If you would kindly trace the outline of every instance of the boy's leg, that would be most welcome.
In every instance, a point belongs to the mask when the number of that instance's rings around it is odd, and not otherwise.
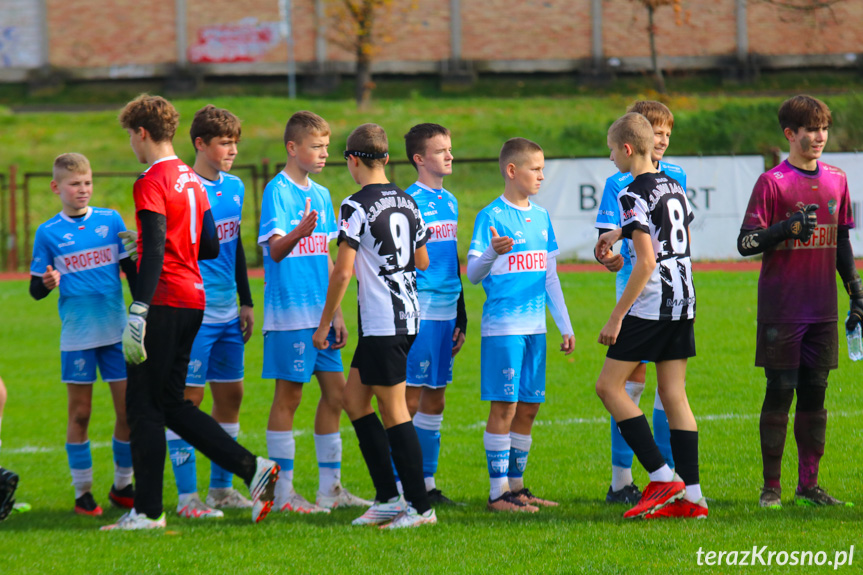
[[[446,498],[437,489],[434,476],[437,471],[439,462],[441,442],[441,431],[445,401],[445,387],[437,388],[430,388],[422,387],[421,390],[418,410],[413,416],[413,420],[419,440],[422,452],[423,468],[423,476],[427,492],[434,493],[442,504]]]
[[[764,401],[762,405],[759,424],[759,430],[763,469],[763,486],[759,502],[762,507],[781,507],[781,466],[786,440],[790,409],[798,382],[798,369],[779,370],[764,368],[767,381]]]
[[[824,407],[824,401],[829,370],[801,367],[794,424],[794,432],[798,450],[798,463],[799,479],[795,497],[801,502],[818,505],[841,505],[845,503],[829,495],[818,484],[818,477],[820,461],[824,453],[826,441],[827,411]]]
[[[633,457],[633,452],[620,434],[616,420],[611,416],[611,445],[612,477],[611,482],[605,501],[611,503],[620,502],[635,503],[640,497],[641,493],[634,484],[631,470]],[[646,364],[639,364],[628,377],[625,386],[625,390],[635,405],[639,405],[641,395],[645,386],[645,380]]]
[[[694,503],[699,502],[702,498],[699,473],[698,452],[698,438],[697,425],[685,394],[686,359],[659,361],[656,365],[658,386],[669,421],[671,447],[677,464],[676,471],[686,486],[685,500]]]
[[[109,382],[115,413],[115,424],[112,444],[115,470],[113,483],[109,493],[109,500],[113,506],[124,508],[132,508],[134,501],[134,489],[132,483],[133,473],[131,449],[129,438],[129,429],[126,414],[125,398],[127,383],[126,379]]]
[[[66,446],[67,456],[75,492],[75,513],[96,516],[102,515],[102,510],[92,497],[93,471],[92,457],[88,435],[88,427],[92,409],[92,392],[93,384],[67,383],[68,409],[68,418],[66,440]]]
[[[280,476],[276,485],[276,508],[280,509],[288,505],[292,511],[294,506],[288,504],[288,499],[294,494],[293,481],[293,473],[295,454],[295,442],[292,431],[294,418],[302,397],[303,384],[282,379],[276,379],[274,397],[269,416],[266,433],[268,454],[269,458],[279,464],[281,468]]]
[[[213,398],[212,416],[232,439],[237,440],[240,431],[239,414],[244,392],[242,380],[210,382],[210,388]],[[230,508],[243,509],[252,507],[252,502],[233,487],[233,474],[212,461],[209,487],[205,505],[216,508]]]
[[[344,507],[370,506],[373,502],[355,496],[341,485],[342,440],[340,434],[340,424],[344,403],[346,384],[341,365],[340,354],[333,350],[323,350],[318,353],[317,365],[328,368],[315,371],[321,390],[321,396],[316,413],[315,424],[315,443],[319,474],[319,487],[316,497],[316,506],[325,509]]]

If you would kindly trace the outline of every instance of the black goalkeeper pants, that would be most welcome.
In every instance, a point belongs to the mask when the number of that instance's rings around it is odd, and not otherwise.
[[[138,514],[145,514],[153,520],[162,514],[163,479],[166,454],[165,426],[170,428],[213,462],[250,483],[255,471],[256,457],[227,434],[215,420],[184,399],[185,382],[192,345],[203,318],[203,311],[163,306],[151,306],[148,313],[145,340],[147,360],[138,365],[127,364],[128,380],[126,395],[127,417],[131,432],[131,448],[135,481],[134,507]]]

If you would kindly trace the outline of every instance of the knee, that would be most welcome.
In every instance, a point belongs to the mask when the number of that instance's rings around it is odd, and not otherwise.
[[[70,411],[70,424],[77,427],[84,429],[88,427],[91,416],[91,406],[88,404],[80,404],[74,406]]]
[[[597,382],[595,387],[596,393],[600,400],[604,403],[608,401],[613,395],[614,386],[608,381],[600,378]]]

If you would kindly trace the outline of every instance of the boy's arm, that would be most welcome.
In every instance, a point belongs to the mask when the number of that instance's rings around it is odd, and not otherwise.
[[[126,257],[120,260],[120,269],[122,270],[126,277],[132,299],[135,300],[135,291],[137,279],[137,267],[135,261],[130,257]]]
[[[329,345],[327,338],[332,321],[339,307],[352,276],[352,272],[357,251],[345,242],[340,242],[338,253],[330,278],[326,301],[320,321],[319,326],[313,336],[313,344],[318,349],[326,349]]]
[[[459,295],[457,302],[457,312],[455,328],[453,334],[453,346],[452,353],[453,357],[461,350],[466,338],[466,329],[468,321],[466,311],[464,289],[461,278],[460,269],[460,263],[457,263],[457,273],[461,289]]]
[[[148,306],[154,296],[162,270],[164,259],[167,229],[167,223],[165,215],[147,210],[142,210],[137,213],[141,224],[140,232],[142,245],[140,263],[136,283],[135,301]]]
[[[49,267],[44,276],[31,275],[31,280],[29,290],[30,295],[37,301],[46,297],[59,282],[59,273],[50,266]],[[50,282],[53,284],[50,289],[46,284],[46,282]],[[57,274],[55,279],[53,274]]]
[[[850,235],[848,229],[839,229],[837,241],[837,269],[850,299],[850,312],[845,325],[848,331],[855,329],[858,324],[863,323],[863,283],[856,269],[853,251],[850,240]]]
[[[335,334],[335,344],[332,346],[334,350],[344,348],[347,342],[348,332],[343,316],[342,310],[340,305],[338,305],[333,316],[332,324]],[[331,278],[334,267],[332,259],[328,255],[328,272]]]
[[[469,253],[468,258],[467,272],[469,281],[473,284],[477,284],[488,276],[497,257],[506,253],[512,250],[514,243],[513,239],[508,236],[500,236],[495,228],[491,225],[491,243],[481,255],[477,256]]]
[[[430,262],[426,246],[424,244],[423,246],[416,248],[414,254],[414,258],[415,268],[423,271],[427,269],[430,263]]]
[[[624,317],[648,282],[656,265],[655,254],[654,254],[650,237],[647,233],[639,229],[635,229],[632,233],[632,244],[636,254],[636,261],[633,267],[633,271],[621,297],[614,308],[608,321],[602,329],[598,341],[601,344],[609,346],[615,343]]]
[[[296,246],[302,238],[311,236],[317,226],[318,214],[317,210],[311,210],[311,198],[307,198],[305,211],[303,217],[294,229],[283,236],[275,234],[269,237],[268,244],[271,258],[277,263],[284,259]]]
[[[818,204],[809,204],[799,211],[794,213],[789,219],[779,222],[766,229],[762,228],[751,230],[741,229],[737,243],[738,252],[743,256],[749,256],[761,253],[787,239],[798,239],[803,242],[807,242],[814,231],[817,224],[816,210],[819,208]]]
[[[552,256],[547,258],[546,265],[546,290],[549,310],[563,338],[560,349],[567,355],[573,352],[575,343],[574,332],[569,317],[568,312],[563,295],[559,277],[556,270],[556,257]]]
[[[237,287],[237,291],[240,303],[240,325],[243,336],[244,343],[248,341],[252,334],[254,323],[254,319],[253,302],[251,294],[247,270],[246,260],[241,237],[238,231],[235,262],[235,280]]]
[[[220,245],[217,231],[214,219],[211,210],[207,209],[204,214],[201,228],[198,261],[214,259],[218,257]]]
[[[608,271],[616,273],[622,269],[624,264],[624,260],[621,254],[615,254],[611,248],[610,245],[605,256],[601,260],[595,251],[594,253],[595,259],[606,267]],[[598,242],[604,233],[610,230],[598,229]]]

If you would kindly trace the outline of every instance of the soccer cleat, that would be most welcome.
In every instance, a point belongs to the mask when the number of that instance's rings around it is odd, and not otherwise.
[[[523,512],[534,513],[539,511],[539,507],[525,503],[511,492],[507,491],[498,498],[493,500],[490,497],[487,504],[487,510],[495,512],[505,511],[512,512]]]
[[[256,523],[264,519],[272,509],[275,492],[275,486],[279,476],[280,466],[276,463],[262,457],[257,457],[256,464],[256,469],[252,479],[248,486],[252,499],[252,520]]]
[[[135,510],[131,509],[130,511],[120,517],[117,523],[100,527],[101,531],[118,530],[135,530],[162,529],[166,527],[166,516],[164,512],[156,519],[151,519],[143,514],[137,514]]]
[[[91,492],[87,492],[75,500],[74,512],[81,515],[95,516],[101,516],[103,512],[102,508],[97,504]]]
[[[437,520],[435,510],[431,508],[422,514],[418,513],[411,505],[406,510],[397,515],[393,521],[387,524],[380,526],[380,529],[393,529],[417,527],[421,525],[427,525],[436,524]]]
[[[454,501],[444,495],[443,494],[440,489],[435,488],[428,491],[427,493],[429,504],[433,506],[438,505],[463,506],[466,504]]]
[[[638,502],[642,494],[638,487],[633,482],[617,491],[613,491],[610,485],[606,497],[606,503],[621,503],[634,504]]]
[[[245,497],[237,490],[232,487],[226,488],[210,488],[206,500],[206,504],[212,508],[247,509],[253,506],[252,501]]]
[[[697,503],[693,503],[685,499],[680,499],[662,507],[658,510],[644,515],[645,519],[670,518],[695,518],[702,519],[708,517],[708,509],[705,498],[702,497]]]
[[[6,519],[13,509],[15,502],[14,496],[19,480],[18,475],[12,471],[0,468],[0,521]]]
[[[781,488],[777,487],[765,487],[762,488],[759,500],[759,507],[773,509],[782,509],[781,496]]]
[[[24,513],[28,512],[32,510],[31,504],[24,502],[16,502],[13,504],[12,511],[14,513]]]
[[[408,505],[403,496],[399,495],[394,501],[383,503],[375,502],[363,515],[352,521],[352,525],[358,526],[367,525],[379,525],[392,521],[403,512],[407,510]]]
[[[529,489],[525,488],[513,493],[512,495],[524,503],[529,505],[551,507],[559,506],[559,503],[552,501],[539,498],[532,494]]]
[[[287,496],[278,500],[274,503],[274,507],[281,512],[294,512],[304,514],[329,513],[330,509],[319,506],[311,503],[294,490],[292,489]]]
[[[194,493],[181,497],[181,501],[177,506],[177,514],[181,517],[199,519],[212,519],[224,517],[224,513],[220,510],[211,507],[202,502],[198,494]]]
[[[128,484],[125,488],[118,490],[113,484],[110,490],[108,498],[112,506],[119,508],[130,509],[134,508],[134,488],[132,484]]]
[[[675,475],[675,480],[668,482],[663,482],[651,481],[646,487],[639,502],[633,507],[624,513],[624,518],[635,518],[644,516],[645,514],[654,512],[671,503],[683,497],[685,493],[685,487],[684,482]]]
[[[352,494],[340,484],[336,483],[332,493],[333,494],[325,495],[318,491],[316,498],[316,506],[320,508],[330,510],[339,507],[370,507],[375,502],[366,500]]]
[[[853,505],[837,499],[828,494],[824,489],[817,485],[813,487],[803,489],[798,486],[795,495],[795,500],[798,505],[811,506],[853,506]]]

